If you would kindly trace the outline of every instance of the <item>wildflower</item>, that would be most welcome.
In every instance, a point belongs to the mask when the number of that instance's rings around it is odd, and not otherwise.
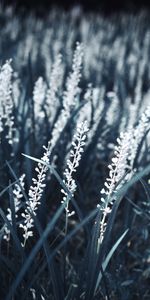
[[[1,67],[0,74],[0,133],[4,130],[5,126],[7,128],[7,132],[6,139],[7,139],[9,144],[13,144],[14,121],[13,110],[12,90],[12,75],[13,71],[11,65],[11,60],[9,60]]]
[[[118,144],[115,148],[114,154],[116,155],[112,158],[112,164],[108,166],[109,170],[109,176],[106,180],[104,184],[104,189],[103,187],[100,193],[104,196],[102,196],[100,202],[99,208],[102,212],[102,218],[100,222],[100,234],[98,242],[98,249],[101,243],[102,243],[107,224],[106,220],[109,213],[111,212],[113,203],[115,200],[115,193],[124,183],[129,177],[126,178],[126,174],[129,169],[128,156],[130,152],[130,145],[132,138],[132,130],[129,131],[124,133],[121,133],[119,138],[117,140]]]
[[[29,237],[33,236],[34,218],[33,220],[32,213],[35,217],[36,216],[38,207],[39,207],[41,198],[45,187],[45,183],[44,183],[46,178],[47,166],[41,163],[38,163],[38,167],[34,168],[37,174],[37,178],[32,178],[33,183],[30,187],[28,194],[29,196],[29,200],[27,204],[26,203],[27,206],[24,213],[22,213],[23,220],[24,220],[20,226],[22,229],[24,233],[23,234],[24,241],[23,241],[22,245],[25,246],[26,242]],[[48,143],[48,147],[42,146],[46,150],[45,151],[41,160],[47,163],[48,165],[49,161],[49,156],[50,154],[49,149],[49,145]]]
[[[52,67],[51,75],[50,76],[49,85],[48,89],[46,93],[46,98],[45,109],[47,113],[49,119],[50,119],[51,114],[54,120],[55,114],[55,113],[54,109],[57,103],[57,101],[59,89],[61,87],[63,75],[64,70],[63,69],[62,58],[61,54],[58,54],[54,63]],[[52,111],[52,107],[53,109],[53,114]]]
[[[107,195],[107,201],[109,202],[113,193],[114,193],[115,189],[118,188],[118,183],[120,188],[121,186],[120,180],[125,176],[125,175],[129,168],[128,163],[128,157],[130,149],[130,145],[132,138],[132,131],[128,131],[128,132],[120,134],[120,138],[117,139],[118,144],[115,148],[114,154],[116,155],[112,158],[112,162],[111,165],[108,165],[109,171],[109,176],[106,180],[104,184],[105,187],[101,190],[101,194],[103,194]]]
[[[76,97],[78,90],[78,85],[80,81],[81,75],[80,71],[81,71],[82,60],[83,56],[83,45],[79,43],[77,43],[76,46],[76,48],[73,59],[72,71],[70,74],[70,75],[67,80],[66,87],[66,91],[64,92],[63,103],[64,111],[68,114],[72,105],[73,107],[76,103]]]
[[[44,105],[44,101],[46,93],[46,84],[43,79],[42,77],[39,77],[37,81],[35,82],[34,91],[33,89],[33,94],[34,108],[35,118],[44,118],[44,112],[42,110],[42,106]]]
[[[81,156],[84,150],[83,149],[83,148],[85,144],[86,135],[88,131],[87,123],[88,122],[84,121],[77,126],[77,131],[74,137],[72,144],[73,148],[70,152],[70,157],[67,161],[67,167],[64,172],[65,177],[64,182],[72,196],[73,196],[76,190],[76,185],[75,181],[73,177],[73,173],[75,173],[81,159]],[[65,195],[63,198],[62,203],[65,203],[66,212],[69,217],[71,215],[75,212],[70,212],[68,208],[69,204],[68,196],[67,192],[62,189],[61,192]]]
[[[133,168],[134,161],[137,153],[138,152],[138,148],[144,136],[148,129],[150,129],[150,106],[148,106],[145,111],[142,115],[138,124],[134,130],[133,134],[133,138],[131,143],[130,146],[130,167]]]
[[[82,44],[77,43],[77,44],[73,59],[73,64],[72,71],[68,78],[66,86],[66,91],[64,92],[63,101],[63,108],[57,121],[54,126],[54,128],[52,132],[52,137],[50,142],[49,149],[50,153],[51,153],[59,137],[61,132],[62,132],[73,109],[76,103],[76,95],[78,91],[78,86],[80,79],[81,75],[80,73],[82,61],[83,53],[83,48]]]
[[[22,197],[23,199],[22,189],[24,189],[24,182],[25,174],[23,174],[19,179],[19,181],[20,185],[16,183],[14,188],[13,191],[13,197],[15,212],[15,217],[16,219],[18,218],[18,214],[20,207]],[[5,223],[4,230],[4,234],[3,238],[7,241],[11,240],[10,239],[10,231],[6,224]],[[8,208],[7,211],[7,218],[12,225],[12,213],[10,208]]]

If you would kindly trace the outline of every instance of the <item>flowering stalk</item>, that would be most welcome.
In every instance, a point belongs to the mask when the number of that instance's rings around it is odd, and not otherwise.
[[[133,168],[134,161],[137,153],[138,152],[138,148],[144,136],[148,129],[150,129],[150,106],[148,106],[145,111],[142,115],[140,120],[139,123],[134,130],[133,134],[133,138],[131,143],[130,146],[130,167]]]
[[[45,110],[46,110],[49,120],[52,115],[54,121],[55,112],[55,110],[54,112],[55,105],[57,109],[58,102],[57,104],[58,93],[60,88],[62,84],[63,74],[64,71],[62,62],[62,58],[61,54],[58,54],[56,57],[54,64],[53,64],[49,82],[49,85],[46,94]],[[52,110],[53,107],[53,112]]]
[[[70,75],[67,80],[66,87],[66,91],[64,92],[63,101],[63,106],[66,113],[69,113],[71,106],[75,106],[76,102],[76,96],[78,92],[78,85],[80,81],[81,75],[81,68],[83,56],[83,45],[79,43],[77,43],[73,59],[72,71],[70,74]]]
[[[77,126],[77,131],[75,135],[74,136],[72,144],[73,148],[70,152],[70,157],[67,161],[67,167],[64,172],[64,176],[65,176],[64,182],[72,196],[72,198],[76,190],[76,185],[75,181],[73,177],[73,173],[75,173],[77,168],[79,165],[79,161],[81,160],[81,156],[84,150],[83,151],[84,144],[85,146],[85,141],[88,130],[87,123],[88,122],[84,121]],[[66,216],[67,218],[74,214],[74,211],[70,212],[69,207],[69,198],[70,198],[67,193],[67,192],[62,189],[61,191],[64,195],[62,202],[63,203],[65,203]]]
[[[44,103],[44,101],[46,93],[46,84],[42,77],[39,77],[37,81],[35,83],[33,93],[34,109],[35,119],[41,118],[42,120],[44,117],[44,112],[42,110],[42,106]]]
[[[16,182],[15,187],[13,190],[13,197],[15,213],[15,217],[17,220],[18,216],[18,213],[20,208],[21,200],[23,197],[22,190],[23,189],[24,189],[24,182],[25,174],[23,174],[19,179],[19,180],[20,185],[19,186]],[[8,243],[10,239],[10,230],[5,223],[4,230],[4,235],[3,237]],[[10,208],[8,208],[7,210],[8,214],[7,212],[7,218],[12,225],[12,213]],[[21,185],[21,187],[20,188],[20,186]],[[22,188],[21,190],[21,188],[22,187]]]
[[[9,144],[13,144],[14,120],[13,113],[13,109],[12,90],[12,75],[13,71],[11,65],[11,60],[9,60],[1,67],[0,74],[0,133],[5,130],[3,129],[6,127],[8,131],[6,137],[8,141]]]
[[[128,157],[130,150],[130,145],[132,138],[132,131],[128,131],[128,132],[120,134],[120,138],[117,139],[118,144],[115,148],[114,154],[116,155],[112,158],[112,163],[108,167],[110,171],[109,172],[109,176],[106,180],[104,184],[105,188],[101,189],[101,194],[107,196],[105,197],[101,197],[101,204],[99,205],[98,206],[102,212],[102,218],[100,222],[100,234],[98,242],[98,249],[103,240],[104,235],[106,228],[107,223],[106,220],[109,213],[111,212],[113,203],[115,200],[115,192],[119,189],[120,189],[129,176],[126,177],[126,173],[130,170],[128,161]]]
[[[35,217],[37,212],[37,211],[39,204],[40,206],[40,202],[45,186],[45,181],[47,169],[48,169],[47,166],[41,163],[38,163],[38,167],[35,168],[35,170],[37,174],[37,180],[36,178],[32,178],[33,183],[32,187],[31,185],[29,191],[28,196],[29,194],[29,200],[27,204],[27,208],[26,208],[24,213],[22,213],[22,216],[24,220],[23,224],[20,224],[20,228],[22,228],[24,232],[23,235],[24,241],[21,245],[25,246],[26,242],[29,237],[33,236],[34,218],[33,220],[32,213]],[[40,159],[44,162],[48,164],[49,162],[49,154],[50,156],[49,147],[50,142],[48,145],[48,147],[43,146],[43,147],[45,150],[45,151],[42,158]]]
[[[107,196],[101,198],[101,205],[98,205],[102,211],[102,218],[100,224],[100,236],[98,242],[98,249],[102,242],[106,228],[107,222],[106,223],[107,215],[111,212],[113,203],[115,200],[115,192],[120,189],[123,184],[130,179],[134,171],[133,168],[134,161],[140,144],[145,133],[150,128],[149,124],[150,114],[150,105],[144,113],[143,113],[139,123],[135,129],[131,129],[125,133],[121,133],[120,137],[121,138],[117,139],[118,145],[115,149],[115,157],[112,158],[112,164],[107,167],[111,170],[109,172],[109,176],[106,180],[104,184],[105,188],[101,189],[101,194]]]
[[[81,75],[81,69],[83,54],[83,48],[82,44],[77,43],[77,44],[74,55],[73,60],[72,72],[70,74],[67,80],[66,87],[66,91],[64,92],[63,99],[63,107],[60,116],[54,126],[54,128],[52,132],[52,137],[50,143],[51,143],[50,148],[51,153],[53,149],[56,144],[61,132],[62,132],[73,109],[76,103],[76,98],[78,91],[78,85],[80,81]]]
[[[78,84],[80,80],[80,72],[83,54],[82,44],[77,43],[77,45],[73,59],[73,63],[72,72],[68,78],[66,91],[64,94],[63,108],[60,117],[56,123],[53,131],[52,132],[52,137],[50,142],[49,140],[48,147],[44,149],[46,150],[42,159],[48,163],[49,163],[49,158],[51,154],[52,150],[56,143],[60,133],[64,128],[66,124],[69,115],[70,115],[72,107],[75,105],[75,97],[78,90]],[[45,186],[44,182],[46,175],[47,167],[39,163],[37,168],[35,169],[38,174],[38,179],[32,179],[34,185],[30,187],[29,194],[29,201],[26,211],[21,215],[24,219],[24,224],[20,224],[20,226],[24,231],[23,238],[24,236],[24,241],[23,245],[25,247],[26,241],[29,237],[33,235],[33,231],[32,230],[34,221],[32,217],[30,212],[36,214],[35,211],[37,210],[42,195],[43,189]],[[60,63],[60,57],[59,59],[59,65]],[[79,156],[76,158],[79,159]],[[83,141],[80,142],[83,143]]]

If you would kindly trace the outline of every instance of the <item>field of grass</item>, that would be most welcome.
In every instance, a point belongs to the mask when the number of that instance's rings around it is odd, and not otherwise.
[[[84,13],[77,7],[67,12],[53,8],[42,20],[34,15],[15,14],[13,8],[0,9],[0,300],[38,299],[43,300],[122,300],[150,299],[150,133],[150,32],[149,15],[144,11],[138,15],[128,14],[113,15],[109,18],[91,13]]]

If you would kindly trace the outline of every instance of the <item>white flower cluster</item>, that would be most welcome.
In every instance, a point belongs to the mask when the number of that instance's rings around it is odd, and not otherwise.
[[[104,196],[102,197],[101,198],[101,204],[97,206],[100,208],[103,213],[102,218],[100,224],[100,235],[98,243],[100,245],[103,239],[106,228],[107,223],[106,221],[107,215],[111,212],[113,203],[115,199],[115,192],[122,186],[125,181],[125,177],[128,170],[129,172],[129,162],[128,162],[130,150],[130,145],[132,138],[132,130],[129,131],[124,133],[120,133],[120,138],[117,139],[118,144],[115,148],[114,154],[116,155],[112,158],[112,163],[108,167],[110,171],[109,172],[109,176],[106,180],[104,184],[105,187],[99,192]]]
[[[129,132],[123,133],[120,134],[120,138],[117,139],[118,144],[115,148],[114,154],[116,155],[112,158],[112,162],[111,165],[108,165],[109,170],[110,169],[109,173],[109,177],[106,180],[104,184],[105,188],[104,187],[101,191],[101,194],[103,194],[107,195],[107,201],[109,202],[113,193],[117,188],[118,190],[118,184],[119,184],[119,188],[121,187],[119,183],[122,178],[124,177],[129,168],[128,160],[129,158],[130,148],[130,144],[132,140],[132,131],[130,130]],[[102,198],[101,199],[102,202],[106,200]]]
[[[39,163],[38,162],[38,167],[35,168],[35,170],[37,174],[37,180],[36,178],[32,178],[33,184],[30,188],[29,191],[28,196],[29,194],[29,200],[27,204],[27,206],[24,213],[22,213],[22,216],[24,220],[20,226],[20,228],[22,228],[24,232],[23,235],[24,241],[21,245],[25,246],[26,242],[29,237],[33,236],[34,218],[33,220],[32,214],[36,216],[37,211],[39,204],[40,206],[40,201],[46,184],[44,183],[45,181],[47,169],[48,169],[46,165]],[[45,151],[41,160],[48,164],[49,162],[49,156],[50,154],[49,149],[49,145],[48,143],[48,147],[43,146],[43,147],[45,150]]]
[[[69,115],[70,117],[71,112],[75,105],[75,101],[76,99],[75,97],[78,91],[78,86],[80,79],[81,75],[80,73],[83,55],[83,48],[82,44],[77,43],[73,59],[73,63],[72,72],[69,77],[67,81],[67,89],[64,93],[63,104],[63,108],[57,121],[54,126],[54,128],[52,132],[52,136],[50,144],[49,151],[51,152],[57,141],[67,122]]]
[[[138,149],[139,146],[147,130],[150,129],[150,106],[148,106],[145,111],[142,115],[140,120],[139,123],[134,130],[133,137],[133,138],[130,145],[131,150],[130,153],[130,164],[132,169],[133,165]]]
[[[64,93],[63,102],[63,106],[66,113],[69,113],[70,108],[76,104],[76,96],[78,92],[78,85],[80,81],[81,75],[81,68],[83,56],[83,45],[79,43],[77,43],[76,46],[76,48],[73,59],[72,71],[70,74],[70,75],[67,80],[66,86],[66,90]]]
[[[112,163],[108,166],[109,170],[110,168],[109,175],[104,184],[104,188],[100,191],[103,196],[101,198],[101,203],[97,206],[102,210],[103,214],[100,224],[100,235],[98,243],[100,245],[103,239],[106,228],[107,223],[106,221],[107,215],[111,212],[113,203],[115,200],[115,192],[121,188],[125,182],[129,180],[132,176],[134,172],[133,167],[134,161],[140,144],[144,135],[150,127],[150,105],[142,115],[138,125],[133,129],[130,128],[127,132],[121,133],[120,138],[117,139],[118,144],[115,148],[114,152],[115,156],[112,159]]]
[[[12,95],[14,103],[15,106],[18,107],[19,107],[21,94],[20,85],[21,87],[21,81],[19,77],[19,74],[16,72],[14,72],[14,79],[15,79],[12,84]]]
[[[83,148],[85,144],[85,140],[87,135],[88,129],[86,120],[77,126],[77,131],[75,135],[74,136],[72,144],[73,148],[70,152],[70,157],[67,161],[67,167],[64,172],[64,176],[65,176],[64,182],[67,187],[69,191],[72,195],[73,196],[76,189],[76,185],[75,181],[73,177],[73,173],[75,173],[78,166],[79,166],[79,162],[81,159],[82,152],[84,151]],[[63,198],[62,203],[65,203],[66,215],[67,213],[68,217],[74,214],[74,211],[70,212],[68,207],[69,205],[69,200],[68,193],[62,189],[61,192],[65,195]]]
[[[22,189],[24,189],[24,182],[25,174],[23,174],[19,179],[19,181],[20,185],[16,183],[15,186],[15,188],[13,190],[13,197],[15,213],[15,217],[17,220],[18,216],[18,212],[20,208],[21,200],[23,198]],[[7,241],[11,240],[10,239],[10,230],[5,223],[4,230],[4,234],[3,238]],[[12,225],[12,213],[10,208],[8,208],[7,210],[8,214],[7,212],[7,218]]]
[[[14,121],[13,113],[13,109],[12,90],[12,75],[13,71],[11,65],[11,60],[9,60],[1,67],[0,72],[0,135],[3,130],[4,132],[4,128],[7,128],[7,132],[6,139],[7,139],[9,144],[13,144]]]
[[[42,77],[39,77],[37,81],[36,80],[33,92],[34,110],[35,116],[36,119],[40,118],[44,118],[44,113],[42,107],[42,106],[44,103],[44,101],[46,93],[46,84]]]
[[[60,88],[62,83],[63,77],[63,73],[64,71],[62,62],[62,58],[61,54],[58,54],[54,63],[52,67],[51,73],[50,75],[49,86],[46,95],[46,101],[45,108],[49,119],[52,113],[52,105],[54,108],[56,104],[57,106],[57,100],[59,88]],[[53,113],[54,115],[54,112]],[[54,119],[54,116],[53,117]]]

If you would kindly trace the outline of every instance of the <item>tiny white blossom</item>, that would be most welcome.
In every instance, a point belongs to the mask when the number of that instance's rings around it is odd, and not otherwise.
[[[104,184],[104,189],[103,187],[100,193],[104,196],[100,199],[99,209],[102,211],[102,218],[100,224],[100,233],[98,243],[98,247],[99,247],[103,240],[104,235],[106,228],[107,224],[106,220],[109,213],[110,214],[112,209],[112,205],[115,200],[115,193],[124,183],[129,177],[125,177],[126,173],[129,169],[129,165],[128,158],[130,151],[130,144],[132,140],[133,136],[133,131],[131,130],[124,133],[121,133],[119,138],[117,140],[118,145],[115,147],[115,151],[114,152],[115,156],[112,159],[112,164],[108,166],[109,170],[109,176],[106,180]]]
[[[42,77],[39,77],[37,81],[35,83],[33,93],[34,110],[35,115],[35,119],[42,118],[44,118],[44,112],[42,108],[43,105],[44,107],[44,101],[46,94],[46,84]]]
[[[27,207],[24,213],[22,213],[23,220],[23,224],[20,224],[20,228],[22,228],[23,232],[24,241],[23,241],[22,245],[25,246],[26,242],[29,237],[33,236],[34,221],[31,214],[36,215],[39,204],[40,206],[40,201],[42,196],[45,185],[46,174],[47,170],[47,166],[41,163],[38,163],[38,167],[34,168],[37,174],[37,178],[33,178],[32,181],[33,181],[33,185],[31,185],[28,193],[29,197],[29,200],[27,204],[26,202]],[[44,146],[45,151],[41,160],[47,163],[49,163],[49,158],[50,154],[49,147],[49,142],[47,147]]]
[[[132,169],[133,167],[134,162],[137,152],[138,152],[138,148],[141,142],[144,135],[149,128],[150,130],[150,106],[148,106],[145,111],[142,115],[138,124],[135,128],[134,131],[134,135],[132,141],[130,145],[130,165]]]
[[[72,71],[69,76],[67,80],[66,87],[66,91],[64,92],[63,99],[63,107],[60,113],[60,115],[57,121],[54,126],[54,128],[52,132],[52,136],[49,147],[49,152],[51,153],[59,138],[60,134],[63,130],[72,111],[75,106],[76,102],[76,98],[78,91],[78,85],[80,81],[81,73],[81,68],[83,56],[83,48],[82,44],[77,43],[77,44],[73,58],[73,62]],[[52,88],[51,86],[51,92],[49,93],[52,93]],[[54,92],[56,93],[56,91],[53,91]]]
[[[69,191],[72,195],[73,196],[76,190],[76,185],[75,181],[73,177],[73,173],[75,173],[81,159],[81,155],[83,152],[84,151],[83,148],[85,144],[86,135],[88,131],[87,122],[85,121],[79,124],[78,124],[76,132],[74,136],[72,144],[73,148],[70,152],[70,157],[67,161],[67,167],[64,172],[64,176],[65,176],[64,182],[67,187]],[[70,216],[74,214],[74,212],[70,212],[68,207],[69,205],[68,196],[67,192],[62,189],[61,191],[64,195],[62,203],[64,202],[65,203],[66,213]]]
[[[15,128],[14,127],[14,120],[13,111],[14,105],[12,97],[12,78],[13,70],[11,64],[11,60],[9,60],[1,67],[0,72],[0,135],[4,128],[8,129],[7,130],[7,131],[6,140],[7,138],[9,144],[12,145],[14,142],[14,138],[13,140]],[[13,155],[13,151],[11,154]]]
[[[13,197],[15,212],[15,217],[17,220],[18,216],[18,212],[20,208],[21,200],[23,197],[22,190],[23,188],[24,190],[24,182],[25,174],[23,174],[19,179],[19,181],[20,185],[16,183],[14,188],[13,191]],[[10,239],[10,231],[6,224],[4,227],[4,234],[3,238],[7,241],[11,240]],[[10,222],[12,225],[12,213],[9,207],[7,210],[7,216],[6,216],[7,218]],[[22,189],[20,188],[22,187]],[[20,186],[21,184],[21,187]]]

